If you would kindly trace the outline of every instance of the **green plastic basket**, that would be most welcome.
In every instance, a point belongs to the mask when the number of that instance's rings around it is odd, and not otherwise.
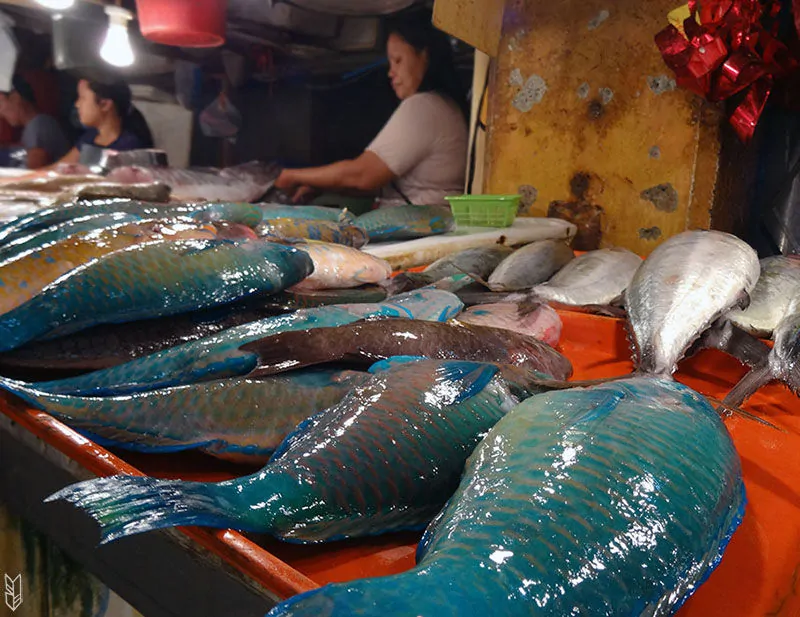
[[[511,226],[516,218],[521,197],[520,195],[463,195],[446,197],[450,205],[456,224],[462,226],[496,227],[498,228]]]

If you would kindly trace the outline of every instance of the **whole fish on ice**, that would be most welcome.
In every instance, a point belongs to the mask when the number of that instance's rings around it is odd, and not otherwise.
[[[503,329],[452,323],[441,323],[412,320],[382,320],[378,319],[330,328],[318,328],[302,331],[286,332],[245,344],[241,350],[257,353],[259,357],[258,364],[250,376],[269,375],[291,369],[338,361],[370,364],[375,360],[404,355],[431,358],[491,362],[520,366],[547,374],[558,380],[567,379],[572,373],[572,366],[567,359],[551,347],[534,338]]]
[[[500,263],[488,280],[488,286],[492,291],[497,292],[528,290],[534,286],[545,281],[571,261],[574,257],[574,252],[563,241],[553,240],[541,240],[520,248]]]
[[[100,259],[132,246],[195,239],[214,239],[216,235],[213,227],[194,224],[171,223],[167,221],[128,224],[64,240],[44,249],[20,255],[16,259],[0,264],[0,316],[36,297],[46,287],[64,275],[94,260]]]
[[[337,403],[351,390],[367,381],[368,374],[350,371],[310,370],[294,372],[259,380],[237,378],[162,389],[121,397],[81,397],[43,393],[18,382],[0,379],[0,386],[37,408],[54,415],[72,427],[90,433],[93,439],[109,445],[150,453],[197,449],[227,460],[264,463],[285,438],[299,423]]]
[[[233,328],[107,369],[76,377],[32,384],[37,390],[58,393],[113,395],[193,383],[202,380],[246,375],[256,367],[258,355],[239,350],[242,345],[276,333],[322,327],[334,327],[373,317],[407,318],[419,320],[446,321],[460,312],[463,306],[456,296],[447,292],[435,290],[420,290],[394,297],[384,302],[373,304],[332,305],[313,309],[299,310],[289,314],[264,319]]]
[[[28,301],[0,317],[0,351],[7,351],[48,335],[60,336],[103,323],[121,323],[175,314],[219,305],[258,293],[274,293],[292,285],[307,276],[314,267],[310,259],[303,251],[268,242],[235,243],[223,240],[188,240],[162,243],[135,245],[75,268]]]
[[[519,304],[508,302],[472,306],[457,317],[459,323],[505,329],[524,335],[533,337],[554,347],[558,344],[563,326],[561,318],[555,310],[545,304],[540,304],[535,309],[522,313]]]
[[[769,338],[784,318],[800,309],[800,255],[770,257],[760,260],[761,272],[758,281],[750,296],[750,305],[745,309],[735,308],[728,313],[727,318],[740,328],[757,336]]]
[[[443,206],[428,206],[406,205],[402,206],[380,208],[366,213],[355,219],[355,225],[365,229],[371,242],[381,242],[393,240],[404,240],[431,236],[452,231],[455,227],[455,222],[449,207]]]
[[[313,273],[292,288],[292,290],[306,290],[352,288],[367,284],[379,283],[389,278],[392,272],[390,264],[384,260],[348,246],[321,242],[309,242],[296,245],[298,249],[308,253],[314,264]]]
[[[371,379],[350,391],[339,403],[304,422],[282,444],[265,467],[250,476],[219,483],[196,483],[118,476],[94,480],[70,486],[49,497],[48,501],[65,499],[81,507],[100,523],[104,542],[139,532],[179,525],[201,525],[268,533],[290,541],[315,542],[370,535],[423,526],[439,511],[458,484],[466,459],[484,434],[521,399],[535,390],[526,371],[471,362],[394,360],[375,365]]]

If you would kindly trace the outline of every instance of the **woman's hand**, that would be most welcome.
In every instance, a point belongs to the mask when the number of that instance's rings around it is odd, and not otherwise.
[[[278,189],[291,193],[301,184],[294,178],[294,170],[288,169],[283,169],[273,185]]]
[[[301,186],[297,188],[292,197],[293,204],[305,204],[311,201],[317,195],[318,191],[312,187],[308,186]]]
[[[294,204],[301,204],[311,200],[316,195],[316,190],[312,187],[303,185],[293,170],[285,169],[281,173],[275,182],[275,187],[289,194]]]

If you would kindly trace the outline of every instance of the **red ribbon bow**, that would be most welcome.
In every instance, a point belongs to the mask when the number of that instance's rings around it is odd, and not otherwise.
[[[689,0],[690,17],[684,21],[685,38],[672,24],[657,34],[655,40],[667,65],[674,71],[678,85],[702,96],[712,102],[721,101],[745,91],[743,99],[732,113],[730,121],[740,138],[745,142],[751,139],[776,79],[785,76],[798,66],[797,60],[791,56],[788,48],[777,37],[777,16],[781,8],[779,0]],[[800,0],[794,0],[795,19],[800,32]]]

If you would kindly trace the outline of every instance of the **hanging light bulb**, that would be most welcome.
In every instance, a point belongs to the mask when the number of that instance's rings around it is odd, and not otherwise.
[[[44,7],[48,9],[57,11],[64,10],[71,8],[74,4],[76,0],[36,0],[37,3]]]
[[[128,10],[115,6],[106,6],[105,11],[109,19],[109,25],[106,37],[100,51],[101,58],[110,64],[119,67],[127,67],[132,65],[135,59],[128,32],[128,21],[133,17]]]

